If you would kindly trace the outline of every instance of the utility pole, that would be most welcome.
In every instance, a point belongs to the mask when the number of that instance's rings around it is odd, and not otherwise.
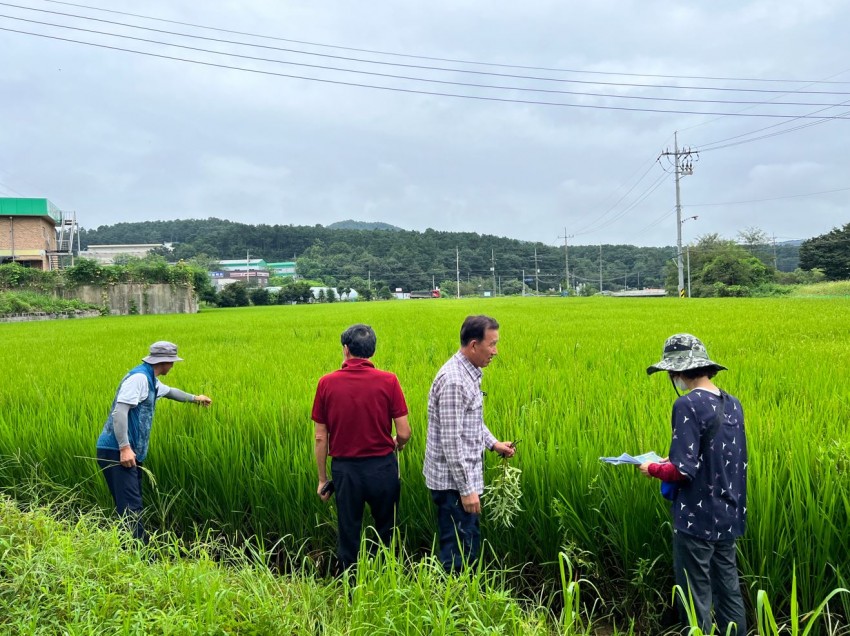
[[[599,264],[599,281],[600,285],[599,288],[600,294],[602,291],[603,284],[602,263],[602,244],[600,244],[599,249],[600,249]]]
[[[493,296],[495,297],[497,294],[496,280],[495,267],[495,260],[494,249],[491,249],[491,270],[493,281]]]
[[[774,265],[774,269],[778,271],[778,263],[776,245],[776,238],[775,233],[772,237],[773,249]]]
[[[680,150],[678,146],[677,131],[674,134],[674,151],[665,150],[660,156],[673,157],[675,178],[676,198],[677,238],[677,253],[678,287],[679,297],[685,297],[683,253],[682,246],[682,210],[680,190],[680,180],[681,176],[693,175],[693,156],[697,154],[689,148]]]
[[[534,255],[535,271],[535,295],[539,295],[539,271],[538,262],[537,249],[535,245]]]
[[[565,257],[565,272],[566,284],[568,292],[571,289],[569,271],[568,248],[568,239],[574,237],[574,235],[567,235],[567,229],[565,226],[564,231],[565,232],[563,237],[558,237],[564,239]]]
[[[456,297],[460,300],[460,285],[459,262],[459,249],[460,248],[456,247],[456,291],[457,289]]]
[[[522,273],[522,279],[521,294],[524,298],[525,295],[525,291],[524,293],[525,287],[525,271],[523,268]]]

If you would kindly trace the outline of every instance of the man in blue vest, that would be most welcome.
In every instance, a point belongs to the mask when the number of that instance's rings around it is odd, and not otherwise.
[[[211,399],[204,395],[192,395],[175,388],[168,387],[157,379],[170,371],[176,361],[183,361],[177,354],[177,346],[169,341],[158,341],[151,345],[148,356],[144,357],[142,364],[130,370],[121,381],[112,404],[109,416],[97,441],[97,459],[115,503],[117,513],[126,520],[135,538],[146,544],[147,537],[142,520],[142,463],[146,458],[156,402],[160,397],[207,406],[211,405]]]

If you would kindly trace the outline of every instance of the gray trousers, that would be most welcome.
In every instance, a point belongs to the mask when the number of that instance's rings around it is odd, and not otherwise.
[[[746,620],[744,604],[740,588],[736,556],[736,541],[732,540],[712,542],[699,539],[681,532],[674,532],[672,545],[675,581],[688,595],[689,588],[700,629],[706,634],[710,633],[712,623],[716,622],[719,634],[726,635],[728,624],[733,623],[737,626],[737,631],[733,628],[730,634],[746,635]],[[679,616],[682,623],[687,625],[687,617],[683,606],[679,603]],[[712,605],[715,613],[715,621],[711,615]]]

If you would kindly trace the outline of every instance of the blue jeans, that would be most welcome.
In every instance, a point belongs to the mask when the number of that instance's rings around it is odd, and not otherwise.
[[[97,462],[102,471],[115,504],[117,513],[122,517],[135,538],[145,543],[149,542],[142,520],[142,470],[140,462],[133,468],[126,468],[120,464],[120,451],[104,449],[97,449]]]
[[[431,496],[437,508],[439,548],[439,559],[446,572],[459,572],[465,563],[471,566],[476,564],[480,554],[481,538],[479,520],[479,515],[466,512],[463,508],[460,497],[460,493],[456,490],[431,490]]]
[[[700,629],[706,634],[710,633],[712,622],[716,622],[720,634],[726,634],[728,625],[733,622],[738,626],[731,634],[746,635],[746,619],[736,560],[736,540],[716,541],[706,541],[681,532],[673,532],[673,557],[675,581],[687,595],[689,587]],[[684,609],[679,602],[679,614],[682,624],[688,624]],[[711,610],[713,605],[716,621],[712,621]]]

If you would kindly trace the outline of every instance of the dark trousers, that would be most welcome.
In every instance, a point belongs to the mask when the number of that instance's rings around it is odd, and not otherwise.
[[[712,542],[699,539],[681,532],[673,532],[673,558],[676,583],[687,593],[689,588],[700,629],[706,634],[710,633],[712,623],[711,610],[713,605],[719,634],[726,634],[728,625],[735,622],[738,631],[733,630],[731,634],[746,635],[746,619],[736,560],[736,544],[734,540]],[[683,625],[687,624],[687,617],[683,606],[679,603],[679,616]]]
[[[333,458],[331,468],[335,489],[338,523],[338,558],[341,571],[357,563],[364,508],[368,503],[379,539],[383,545],[388,545],[392,538],[400,492],[400,485],[398,463],[395,452],[382,457],[352,458]],[[371,549],[373,553],[376,546],[373,542]]]
[[[438,532],[439,544],[439,559],[446,572],[458,572],[463,568],[464,562],[473,567],[479,559],[481,539],[479,520],[479,515],[469,513],[464,510],[461,502],[460,493],[456,490],[431,490],[432,499],[437,507]]]
[[[97,449],[97,460],[114,501],[117,513],[122,517],[135,538],[147,544],[148,538],[142,522],[142,473],[141,464],[131,468],[126,468],[120,464],[120,451]]]

